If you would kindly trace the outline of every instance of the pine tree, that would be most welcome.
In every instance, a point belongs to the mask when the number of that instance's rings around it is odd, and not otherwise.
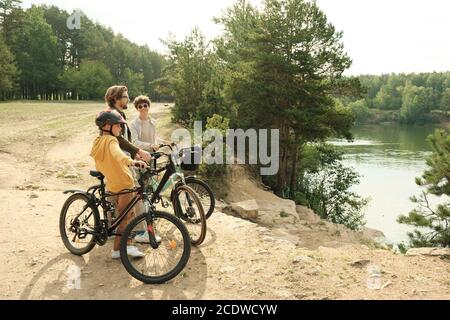
[[[12,16],[13,11],[19,9],[22,2],[21,0],[0,0],[0,29],[2,33],[5,38],[8,38],[8,34],[11,29],[13,24],[14,24],[16,19],[15,15]]]
[[[9,94],[16,90],[18,85],[18,80],[19,72],[15,63],[13,55],[6,44],[2,36],[0,34],[0,95],[0,99],[3,100],[7,98]]]
[[[432,135],[428,139],[433,151],[426,161],[428,168],[421,177],[416,179],[416,184],[426,188],[420,197],[412,197],[411,199],[418,207],[413,210],[406,216],[401,215],[397,221],[419,228],[409,234],[410,240],[410,245],[414,247],[429,246],[450,246],[450,203],[449,199],[450,193],[450,126],[447,130],[443,129],[439,129]],[[434,208],[431,206],[428,198],[430,194],[441,198],[445,198],[447,201]]]

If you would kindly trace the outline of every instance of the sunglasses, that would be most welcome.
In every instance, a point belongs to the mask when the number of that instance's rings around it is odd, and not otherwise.
[[[140,110],[144,108],[149,108],[149,105],[147,104],[142,104],[138,106],[139,111]]]

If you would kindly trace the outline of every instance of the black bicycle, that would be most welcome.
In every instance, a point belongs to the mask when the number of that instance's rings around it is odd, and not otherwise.
[[[162,193],[172,187],[170,197],[170,201],[173,206],[175,215],[183,221],[189,232],[192,244],[198,246],[205,240],[207,230],[205,210],[199,194],[191,188],[188,182],[196,181],[191,178],[185,179],[181,168],[187,168],[195,170],[199,162],[195,161],[191,161],[192,164],[188,164],[187,157],[195,157],[198,151],[194,148],[186,148],[174,153],[172,147],[176,144],[162,144],[159,148],[170,147],[171,153],[159,152],[152,153],[153,165],[149,172],[152,178],[148,180],[148,186],[151,191],[150,203],[154,204],[161,203],[165,209],[169,206],[168,202],[163,200]],[[158,168],[157,160],[162,157],[166,158],[168,161],[162,166]],[[161,172],[165,172],[160,181],[158,181],[157,177]],[[212,206],[208,206],[209,211]],[[214,202],[212,208],[214,211]]]
[[[189,260],[191,249],[189,232],[183,223],[174,215],[161,211],[156,210],[149,197],[148,181],[152,176],[151,170],[146,170],[141,173],[139,180],[139,187],[117,193],[109,193],[105,191],[104,175],[97,171],[91,171],[90,175],[99,179],[100,183],[90,188],[86,191],[76,190],[66,190],[64,194],[72,194],[63,205],[60,217],[60,234],[65,247],[74,255],[83,255],[89,252],[97,245],[102,246],[106,244],[109,237],[117,235],[121,236],[120,251],[120,258],[125,268],[133,277],[147,284],[158,284],[163,283],[173,278],[181,272]],[[145,212],[135,217],[127,226],[121,235],[115,231],[135,205],[142,200],[145,206]],[[132,193],[136,194],[125,209],[116,216],[115,203],[107,200],[113,197]],[[139,259],[131,259],[127,252],[132,244],[146,255]],[[135,236],[144,234],[148,237],[148,241],[135,242]],[[100,217],[99,206],[103,209]]]
[[[214,211],[215,207],[215,199],[214,194],[212,190],[208,184],[204,181],[199,179],[195,176],[184,176],[184,182],[182,181],[177,182],[178,185],[184,183],[195,191],[199,197],[202,203],[205,213],[207,219],[209,219]],[[199,157],[194,154],[198,153],[200,153],[200,149],[195,147],[191,148],[184,148],[179,150],[177,145],[174,143],[170,144],[160,144],[159,147],[161,148],[168,147],[171,151],[176,153],[180,161],[174,161],[177,173],[191,172],[198,170]],[[195,156],[188,158],[189,153],[190,154]],[[170,199],[174,198],[171,194]]]

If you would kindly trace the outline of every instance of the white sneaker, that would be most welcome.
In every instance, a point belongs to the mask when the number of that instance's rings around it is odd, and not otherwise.
[[[149,238],[148,231],[144,231],[146,232],[141,233],[136,236],[135,236],[134,240],[139,243],[149,243]],[[161,243],[162,239],[157,234],[155,237],[157,243]]]
[[[134,258],[140,258],[145,257],[145,254],[140,251],[139,250],[137,247],[133,246],[127,246],[127,252],[128,256],[130,256]],[[120,257],[120,250],[115,251],[114,249],[112,252],[112,259],[119,259]]]

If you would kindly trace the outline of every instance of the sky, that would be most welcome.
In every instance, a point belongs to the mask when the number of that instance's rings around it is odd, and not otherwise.
[[[346,71],[346,75],[368,74],[450,71],[450,1],[446,0],[317,0],[318,4],[338,31],[343,31],[344,48],[353,61],[351,68]],[[141,45],[146,44],[151,48],[164,54],[165,48],[159,39],[166,39],[171,32],[181,40],[197,25],[208,39],[220,35],[221,29],[211,19],[220,15],[223,10],[233,4],[234,0],[130,0],[124,1],[112,0],[104,1],[82,0],[23,0],[23,7],[27,8],[34,4],[55,5],[70,12],[79,8],[91,19],[112,28],[115,32],[119,32],[132,41]],[[258,6],[261,0],[249,0]]]

